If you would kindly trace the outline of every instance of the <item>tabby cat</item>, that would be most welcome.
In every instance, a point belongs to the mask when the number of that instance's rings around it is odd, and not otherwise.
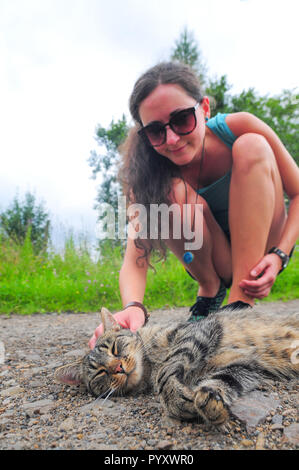
[[[169,415],[178,419],[185,420],[202,418],[203,422],[218,425],[224,423],[229,415],[229,407],[235,399],[249,392],[268,379],[278,379],[295,378],[299,376],[299,313],[283,314],[274,314],[252,310],[229,311],[213,314],[196,323],[182,322],[165,326],[157,325],[141,327],[136,334],[127,329],[121,329],[107,309],[102,309],[101,314],[104,327],[104,334],[98,338],[95,348],[78,361],[58,368],[55,372],[55,379],[60,382],[72,385],[83,383],[94,396],[135,394],[156,391]]]

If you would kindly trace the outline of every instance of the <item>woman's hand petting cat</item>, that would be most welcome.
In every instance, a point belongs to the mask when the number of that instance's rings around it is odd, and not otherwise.
[[[137,331],[141,327],[144,325],[145,320],[145,316],[143,311],[139,308],[134,307],[130,307],[117,313],[113,315],[113,316],[117,322],[121,327],[129,329],[133,332]],[[89,344],[90,350],[94,348],[98,337],[103,334],[103,324],[101,323],[96,329],[92,337],[89,341],[88,346]]]
[[[255,298],[261,299],[268,296],[276,278],[281,268],[281,261],[279,257],[275,254],[266,254],[257,264],[251,271],[250,274],[254,279],[252,280],[243,279],[239,285],[244,291],[245,294]]]

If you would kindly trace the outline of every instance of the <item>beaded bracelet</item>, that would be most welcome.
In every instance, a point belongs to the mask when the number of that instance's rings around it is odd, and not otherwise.
[[[131,301],[133,302],[130,302],[123,308],[126,309],[129,307],[134,306],[141,308],[143,310],[145,318],[145,322],[144,325],[146,325],[149,319],[150,315],[145,307],[142,303],[135,301]]]

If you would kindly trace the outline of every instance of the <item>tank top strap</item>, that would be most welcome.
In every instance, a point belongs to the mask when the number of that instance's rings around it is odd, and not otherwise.
[[[219,113],[214,117],[213,117],[206,122],[206,124],[217,137],[218,137],[231,149],[233,144],[237,138],[230,129],[225,120],[225,119],[228,114],[225,114]]]

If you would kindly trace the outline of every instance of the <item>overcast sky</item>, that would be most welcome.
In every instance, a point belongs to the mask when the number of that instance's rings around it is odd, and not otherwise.
[[[293,88],[299,85],[298,34],[299,0],[151,0],[147,2],[138,0],[0,0],[0,155],[1,165],[0,188],[0,210],[5,209],[18,190],[22,196],[27,190],[35,193],[38,200],[44,200],[54,222],[92,231],[96,220],[96,213],[93,209],[97,183],[90,179],[91,171],[87,162],[91,150],[96,148],[94,134],[97,123],[107,127],[112,119],[118,120],[124,113],[128,115],[128,99],[134,83],[140,74],[155,63],[169,58],[173,45],[185,26],[194,33],[208,67],[209,77],[226,74],[236,93],[253,86],[261,94],[277,94],[283,89]]]

